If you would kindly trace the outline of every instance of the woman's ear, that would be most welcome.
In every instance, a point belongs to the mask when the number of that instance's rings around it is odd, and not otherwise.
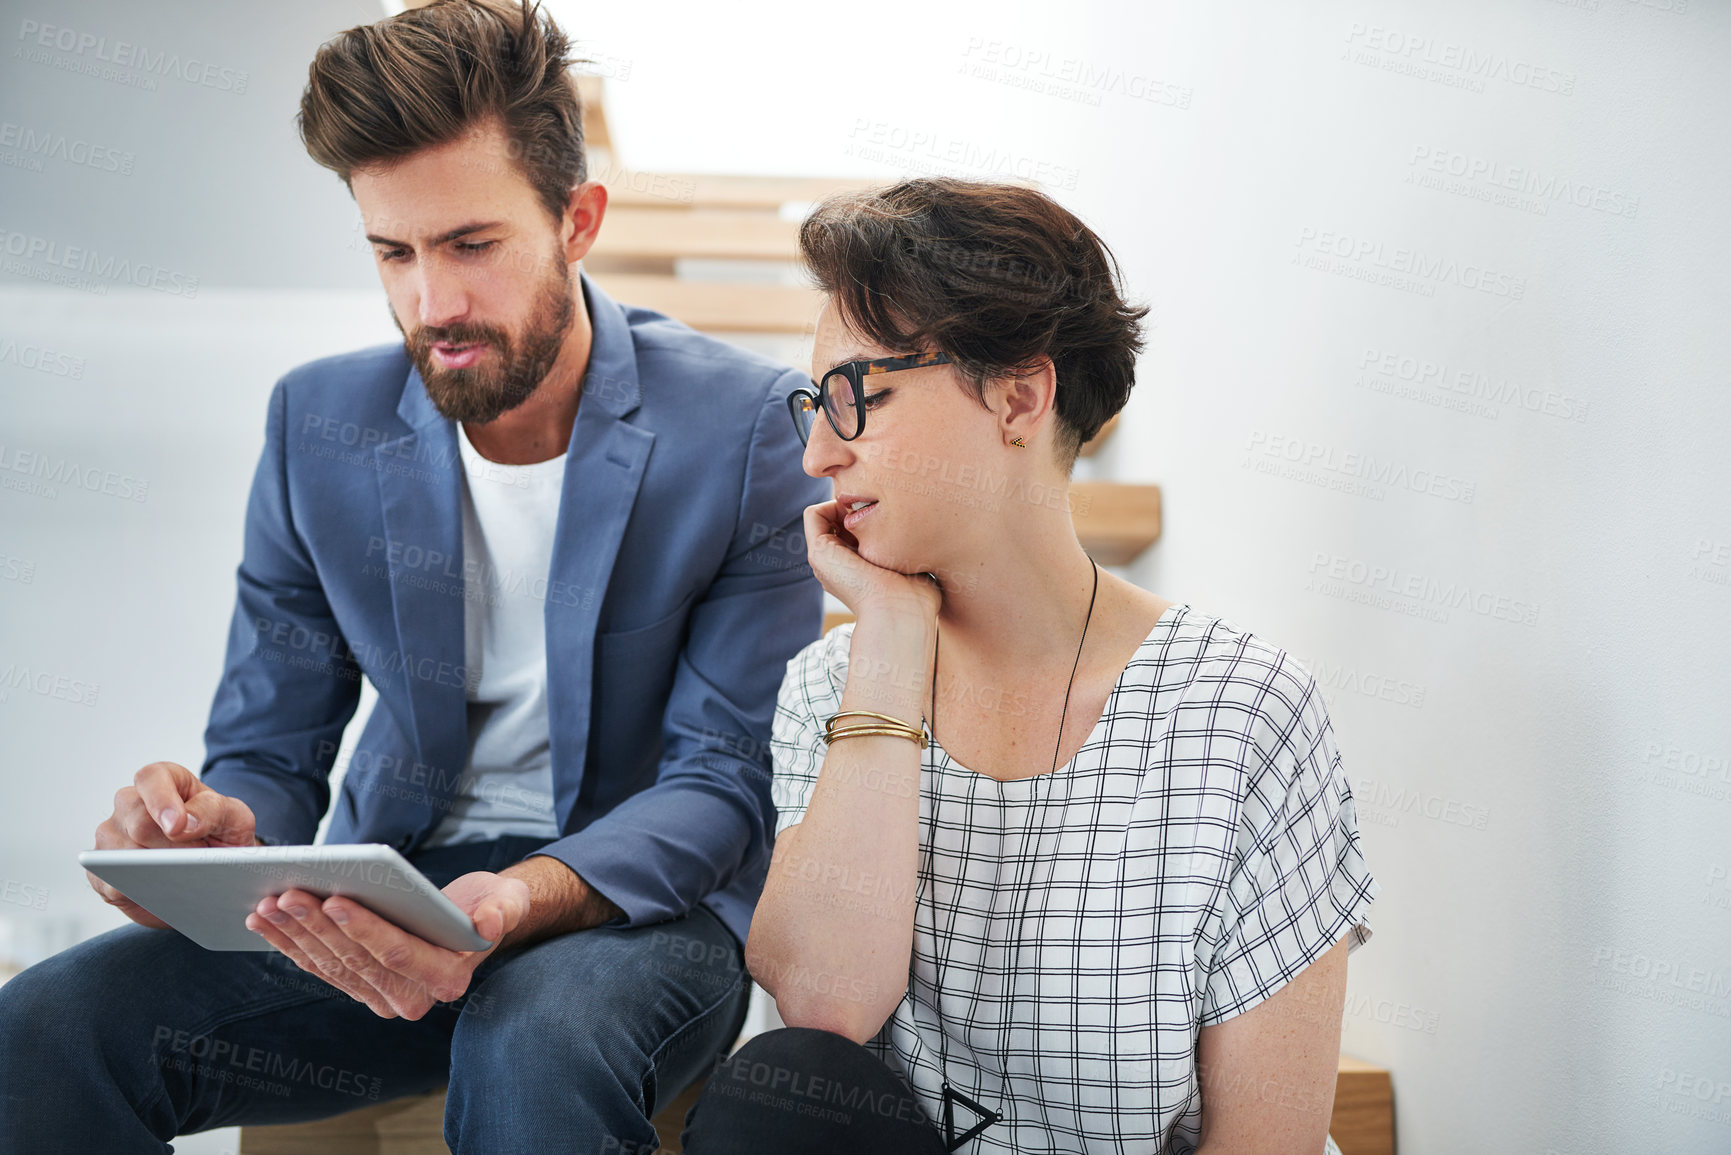
[[[1001,395],[1001,404],[994,407],[1000,417],[1000,430],[1006,444],[1016,443],[1019,437],[1021,445],[1032,444],[1031,437],[1055,415],[1055,370],[1050,357],[1042,357],[1037,363],[997,382]]]

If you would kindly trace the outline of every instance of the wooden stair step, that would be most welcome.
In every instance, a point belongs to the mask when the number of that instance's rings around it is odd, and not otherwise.
[[[446,1091],[441,1090],[371,1105],[324,1120],[284,1125],[246,1126],[241,1131],[239,1155],[450,1155],[442,1136]],[[702,1079],[660,1109],[653,1120],[663,1155],[680,1155],[683,1120],[703,1088]]]
[[[1157,540],[1161,532],[1161,492],[1159,486],[1098,481],[1081,481],[1070,484],[1072,516],[1078,537],[1089,554],[1101,564],[1120,565],[1132,561]]]
[[[429,1093],[372,1105],[325,1120],[297,1124],[243,1127],[240,1138],[239,1155],[448,1155],[443,1139],[444,1089]],[[1391,1081],[1389,1071],[1344,1055],[1340,1055],[1336,1091],[1329,1132],[1344,1155],[1394,1155],[1395,1136]],[[680,1155],[679,1133],[685,1116],[703,1088],[701,1080],[659,1111],[653,1121],[665,1153]]]
[[[816,318],[823,302],[820,292],[799,286],[700,281],[655,274],[613,273],[597,270],[592,276],[604,291],[622,304],[637,305],[661,312],[702,331],[808,334],[814,330]]]
[[[1390,1071],[1342,1054],[1339,1060],[1336,1091],[1329,1132],[1344,1155],[1394,1155],[1395,1133],[1391,1075]]]
[[[805,204],[819,201],[834,193],[856,191],[886,183],[881,180],[833,178],[670,173],[620,170],[610,182],[603,173],[598,178],[608,185],[610,204],[671,210],[713,208],[754,209],[775,212],[786,204]]]
[[[593,250],[596,255],[661,259],[693,258],[792,261],[798,260],[798,222],[767,213],[708,208],[679,211],[627,206],[609,206]]]

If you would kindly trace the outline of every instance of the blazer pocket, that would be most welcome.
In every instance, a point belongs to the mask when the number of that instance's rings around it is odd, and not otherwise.
[[[636,640],[658,637],[672,626],[682,624],[697,596],[698,591],[692,590],[673,611],[646,625],[600,633],[597,637],[598,648],[602,649],[623,644],[629,644]]]
[[[662,724],[684,642],[688,616],[697,596],[695,590],[674,611],[644,626],[601,634],[597,639],[594,697],[599,756],[611,775],[630,793],[652,781],[661,750]]]

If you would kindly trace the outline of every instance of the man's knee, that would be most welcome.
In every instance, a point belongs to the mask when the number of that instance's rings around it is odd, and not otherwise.
[[[0,987],[0,1049],[7,1052],[39,1043],[44,1032],[62,1029],[82,1019],[89,1019],[100,1004],[101,990],[90,990],[91,974],[74,965],[64,952],[33,964]]]
[[[595,1076],[641,1079],[637,1068],[644,1060],[641,1047],[620,1017],[605,1006],[593,1006],[577,992],[553,992],[506,981],[503,970],[461,1001],[451,1047],[451,1078],[453,1082],[513,1081],[523,1056],[535,1055],[540,1063],[553,1064],[570,1077],[587,1080]]]
[[[130,926],[95,937],[32,965],[0,986],[0,1055],[40,1064],[70,1059],[100,1061],[111,1071],[124,1062],[149,1060],[160,1048],[160,1033],[182,1024],[167,1023],[175,983],[196,983],[176,954],[180,943],[156,937],[173,933]],[[192,952],[203,949],[187,944]]]
[[[0,986],[0,1083],[7,1082],[8,1074],[23,1069],[63,1069],[69,1064],[95,1063],[103,1070],[114,1071],[125,1058],[115,1040],[137,1034],[137,1026],[128,1022],[124,1011],[137,1000],[123,997],[123,992],[136,989],[125,983],[100,983],[100,977],[64,952],[33,965]]]
[[[39,1024],[55,1022],[56,1010],[46,992],[46,986],[38,972],[44,964],[37,964],[0,986],[0,1067],[8,1067],[31,1047],[34,1030]]]

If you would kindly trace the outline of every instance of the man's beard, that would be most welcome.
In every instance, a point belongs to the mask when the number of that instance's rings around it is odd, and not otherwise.
[[[575,316],[575,299],[562,259],[555,273],[543,285],[519,342],[512,342],[509,334],[499,327],[480,323],[418,328],[411,338],[405,333],[405,344],[419,371],[432,404],[445,418],[482,425],[521,405],[539,388],[557,359]],[[499,365],[489,366],[485,350],[475,366],[459,369],[444,369],[434,361],[432,351],[435,344],[483,342],[499,352]]]

